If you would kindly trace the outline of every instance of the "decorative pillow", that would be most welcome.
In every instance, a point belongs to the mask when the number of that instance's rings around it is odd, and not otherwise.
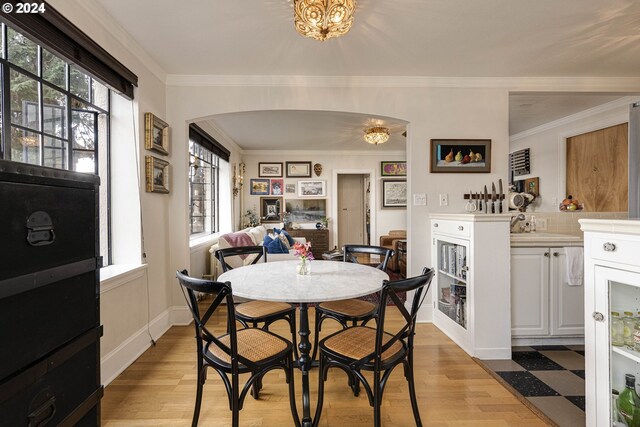
[[[251,237],[246,232],[238,232],[234,233],[230,233],[220,236],[218,243],[218,248],[223,249],[232,247],[249,246],[253,246],[254,244]],[[231,268],[237,268],[246,264],[244,262],[248,255],[242,255],[240,256],[232,256],[224,259]]]
[[[284,234],[289,244],[289,247],[293,246],[295,242],[294,240],[286,230],[282,229],[274,228],[274,232],[277,234]]]
[[[291,247],[287,238],[285,234],[283,233],[278,233],[280,234],[276,234],[276,236],[282,243],[282,244],[288,252],[291,248]]]
[[[263,242],[263,246],[267,248],[267,252],[271,254],[283,253],[287,255],[288,251],[279,238],[274,239],[267,235],[264,238]]]
[[[267,229],[263,226],[259,226],[251,228],[246,232],[251,236],[253,240],[255,245],[259,245],[263,240],[265,235],[267,234]]]

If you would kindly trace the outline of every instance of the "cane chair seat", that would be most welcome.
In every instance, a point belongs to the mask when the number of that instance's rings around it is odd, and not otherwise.
[[[257,301],[249,301],[236,306],[236,314],[252,319],[287,313],[291,311],[292,306],[290,304],[283,302]]]
[[[335,313],[342,316],[357,317],[364,316],[375,313],[376,305],[370,302],[354,299],[332,301],[320,303],[319,306],[322,310]]]
[[[372,354],[375,350],[376,328],[356,326],[338,332],[324,339],[321,345],[325,347],[330,351],[350,359],[356,360],[360,360],[367,356]],[[395,341],[382,355],[382,363],[398,357],[405,349],[401,341]],[[383,337],[383,346],[394,336],[386,332]]]
[[[238,355],[247,359],[254,363],[259,364],[264,361],[277,357],[291,348],[291,344],[279,337],[271,333],[259,329],[251,328],[237,331],[237,343]],[[208,346],[208,352],[216,359],[227,364],[231,363],[231,356],[213,342]],[[230,348],[230,335],[226,335],[217,339],[224,345]]]

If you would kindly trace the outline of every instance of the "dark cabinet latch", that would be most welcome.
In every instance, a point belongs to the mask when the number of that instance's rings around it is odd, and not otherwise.
[[[35,211],[27,219],[27,230],[28,228],[27,242],[32,246],[42,246],[52,244],[55,240],[55,234],[53,228],[53,223],[49,214],[43,211]]]

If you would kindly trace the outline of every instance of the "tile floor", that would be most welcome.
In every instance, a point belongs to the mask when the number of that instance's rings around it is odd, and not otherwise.
[[[528,347],[513,347],[512,352],[512,360],[486,360],[482,362],[549,418],[559,426],[564,427],[584,426],[585,424],[584,346],[532,346]]]

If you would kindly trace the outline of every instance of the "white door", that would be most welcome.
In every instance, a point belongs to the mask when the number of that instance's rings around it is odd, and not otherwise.
[[[550,285],[551,317],[550,321],[551,325],[551,335],[555,336],[578,335],[584,335],[584,284],[577,286],[570,286],[567,281],[566,274],[567,263],[566,262],[566,252],[564,248],[550,248],[551,255],[550,260]]]
[[[512,337],[545,336],[549,334],[549,248],[511,248],[511,307]]]
[[[337,224],[338,230],[338,247],[340,248],[346,244],[365,244],[365,213],[364,202],[365,198],[364,179],[364,175],[358,174],[340,174],[338,177],[338,220]]]

